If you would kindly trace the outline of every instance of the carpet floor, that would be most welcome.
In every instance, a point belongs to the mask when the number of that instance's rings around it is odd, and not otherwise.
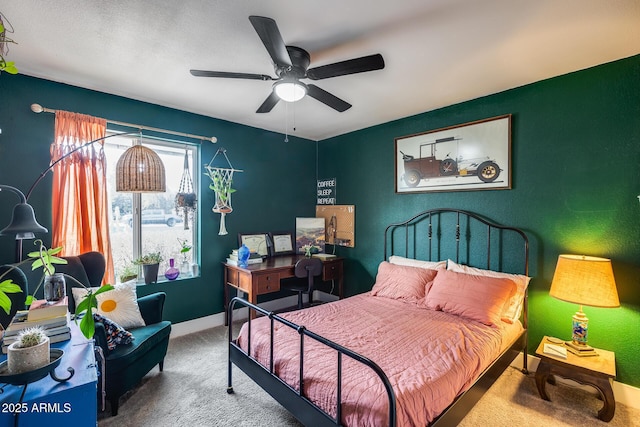
[[[98,427],[124,426],[149,427],[255,426],[300,427],[300,423],[236,367],[233,371],[234,394],[226,394],[227,376],[227,327],[217,327],[200,332],[171,339],[162,374],[156,368],[145,377],[139,386],[121,398],[119,414],[111,418],[108,403],[106,412],[98,414]],[[594,417],[603,404],[595,395],[582,389],[564,384],[546,386],[552,402],[543,401],[538,395],[533,374],[525,375],[515,368],[508,368],[459,425],[467,427],[485,426],[498,427],[551,425],[555,426],[579,426],[640,427],[640,411],[617,403],[614,419],[607,424]]]

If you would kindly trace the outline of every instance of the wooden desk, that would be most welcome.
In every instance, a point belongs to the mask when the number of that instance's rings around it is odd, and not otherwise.
[[[598,390],[604,402],[604,406],[598,413],[598,418],[606,422],[610,421],[613,417],[615,412],[615,401],[611,384],[616,375],[615,360],[615,354],[611,351],[596,349],[597,356],[580,357],[568,351],[566,359],[544,354],[544,344],[549,342],[545,335],[536,351],[536,355],[540,357],[540,362],[535,375],[536,385],[540,395],[545,400],[550,400],[545,388],[546,384],[549,380],[553,381],[553,375],[558,375],[564,378],[572,379],[581,384],[591,385]]]
[[[231,286],[247,294],[247,301],[256,305],[258,295],[280,291],[280,279],[295,277],[294,271],[295,262],[303,256],[285,256],[270,257],[260,264],[251,264],[244,268],[224,263],[224,278],[225,314],[230,300],[228,286]],[[339,298],[343,298],[343,258],[335,257],[323,261],[322,281],[336,280]]]

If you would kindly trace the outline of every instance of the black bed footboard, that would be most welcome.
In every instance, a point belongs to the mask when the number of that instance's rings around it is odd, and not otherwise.
[[[300,421],[305,425],[324,426],[340,426],[342,415],[341,407],[342,379],[342,363],[344,357],[350,358],[370,368],[379,377],[387,392],[389,404],[389,427],[396,427],[396,399],[391,383],[383,371],[377,364],[365,357],[308,330],[303,326],[297,325],[275,314],[250,303],[243,299],[236,297],[231,300],[228,309],[229,342],[228,381],[227,393],[233,393],[232,380],[232,365],[235,364]],[[337,367],[336,418],[332,417],[304,395],[304,347],[305,339],[310,339],[335,350]],[[251,321],[248,326],[247,352],[244,351],[233,337],[233,311],[236,305],[247,307],[248,318],[251,318],[251,312],[258,313],[268,317],[271,323],[270,332],[271,349],[269,366],[265,367],[251,356]],[[274,374],[273,335],[275,321],[297,331],[300,336],[300,344],[299,391],[295,389]]]

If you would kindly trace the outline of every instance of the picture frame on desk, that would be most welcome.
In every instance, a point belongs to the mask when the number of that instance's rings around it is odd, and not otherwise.
[[[269,257],[271,252],[271,240],[268,233],[264,232],[257,232],[255,233],[238,233],[238,246],[246,245],[249,248],[250,252],[258,253],[261,257]]]
[[[271,240],[272,246],[271,256],[276,256],[283,255],[294,254],[294,241],[293,232],[283,231],[281,232],[270,232],[269,236]]]

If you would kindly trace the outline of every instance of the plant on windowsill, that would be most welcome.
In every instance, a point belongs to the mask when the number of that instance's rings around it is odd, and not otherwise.
[[[127,264],[123,269],[119,276],[121,283],[124,283],[131,280],[136,279],[138,274],[138,270],[135,265],[131,264]]]
[[[159,264],[164,260],[160,252],[152,252],[138,258],[134,260],[134,264],[138,265],[142,265],[145,284],[149,284],[157,282]]]
[[[9,315],[11,307],[11,301],[6,294],[9,293],[17,293],[23,290],[10,279],[3,280],[4,276],[13,269],[17,268],[21,265],[30,262],[32,270],[43,268],[43,274],[34,292],[35,295],[46,277],[55,274],[55,264],[61,265],[67,263],[67,261],[56,256],[62,249],[62,247],[47,249],[41,240],[39,239],[34,241],[34,245],[38,245],[38,250],[28,254],[25,260],[13,266],[0,275],[0,306]],[[81,317],[79,326],[82,333],[87,339],[91,339],[95,331],[95,322],[93,316],[93,309],[97,309],[97,301],[96,296],[102,293],[113,289],[113,286],[107,284],[99,287],[97,290],[87,289],[86,286],[73,277],[65,274],[64,276],[79,284],[87,290],[87,297],[80,303],[76,307],[75,318],[76,324]],[[28,295],[25,301],[25,305],[30,306],[35,300],[34,295]]]
[[[188,258],[189,253],[193,246],[189,245],[187,240],[178,239],[181,248],[180,251],[182,258],[181,264],[179,269],[181,274],[184,276],[192,272],[191,269],[191,265]]]

